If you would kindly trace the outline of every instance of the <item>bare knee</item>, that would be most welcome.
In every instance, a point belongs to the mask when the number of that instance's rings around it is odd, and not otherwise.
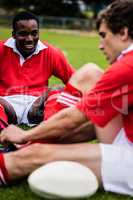
[[[82,68],[79,69],[71,78],[69,82],[75,87],[81,91],[84,92],[89,91],[96,83],[101,77],[103,74],[103,70],[95,64],[93,63],[90,63],[83,65]]]

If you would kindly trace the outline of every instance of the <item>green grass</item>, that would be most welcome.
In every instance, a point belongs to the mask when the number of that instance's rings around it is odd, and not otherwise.
[[[97,47],[98,47],[99,40],[97,36],[96,35],[92,36],[85,36],[77,34],[76,35],[70,34],[62,34],[54,32],[43,30],[42,29],[40,33],[40,37],[42,40],[46,40],[56,46],[62,49],[68,58],[68,59],[73,66],[78,69],[80,67],[84,64],[88,62],[94,62],[98,64],[103,68],[105,68],[107,64],[104,57]],[[32,193],[30,190],[25,179],[25,180],[21,181],[20,181],[15,185],[5,188],[0,188],[0,200],[40,200],[43,198],[40,198]],[[95,195],[89,198],[89,200],[129,200],[133,199],[133,198],[127,196],[114,194],[115,193],[104,192],[103,190],[99,190]],[[1,28],[0,35],[0,40],[8,38],[11,34],[9,30],[10,29],[7,29]],[[60,82],[56,79],[52,78],[50,82],[51,84],[58,83]]]

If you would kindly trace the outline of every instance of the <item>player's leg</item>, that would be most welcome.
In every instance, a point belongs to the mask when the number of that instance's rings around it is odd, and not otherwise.
[[[17,117],[15,111],[13,107],[10,103],[10,102],[1,97],[0,98],[0,117],[1,121],[5,122],[6,126],[9,122],[9,124],[14,123],[12,124],[17,124]]]
[[[4,163],[6,170],[8,174],[8,181],[10,181],[26,176],[34,170],[42,165],[52,161],[61,160],[68,160],[77,161],[87,166],[92,169],[100,181],[101,174],[100,173],[101,154],[100,150],[99,145],[95,144],[94,145],[90,144],[83,144],[63,145],[58,145],[52,144],[54,145],[48,144],[34,144],[17,151],[4,154]]]
[[[4,107],[0,104],[0,131],[8,125],[8,116],[6,115]]]
[[[96,83],[100,78],[102,76],[103,72],[97,65],[91,63],[85,65],[80,69],[73,74],[68,83],[63,89],[59,90],[58,89],[51,91],[48,95],[47,101],[45,102],[44,111],[44,120],[46,120],[53,115],[58,112],[62,109],[72,106],[74,106],[80,101],[82,96],[84,92],[91,89]],[[77,128],[75,135],[76,136],[72,135],[71,142],[76,142],[81,141],[81,142],[94,139],[96,137],[95,130],[92,124],[88,123],[87,125],[87,123],[82,126]],[[58,142],[64,143],[68,143],[70,142],[69,138],[61,138],[63,139]],[[82,133],[82,138],[81,135],[81,131]]]
[[[105,190],[120,193],[126,194],[133,195],[133,191],[132,176],[133,160],[132,162],[133,147],[128,147],[121,145],[97,144],[87,144],[89,143],[83,144],[60,145],[42,144],[37,144],[31,145],[23,149],[13,152],[4,154],[4,160],[3,157],[0,161],[0,176],[0,180],[2,183],[6,180],[14,180],[26,176],[34,170],[42,165],[52,161],[62,160],[77,161],[91,169],[95,174],[99,180],[99,184],[103,185]]]
[[[43,121],[44,115],[44,104],[48,96],[48,89],[43,95],[38,97],[33,103],[29,109],[28,111],[27,118],[29,123],[32,124],[38,124]]]
[[[99,80],[103,73],[103,71],[96,65],[91,63],[85,65],[80,69],[75,72],[70,79],[68,83],[63,89],[59,90],[54,90],[49,93],[48,98],[45,104],[45,111],[44,120],[46,120],[51,116],[60,110],[67,107],[74,106],[79,102],[84,92],[89,90],[96,84],[97,80]]]
[[[11,108],[10,110],[10,105],[12,109],[12,107],[6,100],[5,100],[1,98],[0,99],[0,130],[1,130],[6,127],[11,120],[10,121],[10,116],[15,114],[14,113],[14,111],[12,115],[12,110]],[[12,118],[13,120],[13,117]]]
[[[31,108],[28,113],[28,118],[30,123],[36,124],[41,122],[43,118],[43,113],[44,115],[44,120],[46,120],[54,114],[60,110],[67,107],[74,106],[80,99],[85,91],[90,89],[96,83],[98,79],[102,76],[103,72],[98,66],[92,63],[84,65],[81,69],[80,69],[76,72],[72,76],[69,81],[64,88],[52,88],[52,90],[48,90],[44,95],[43,98],[38,98],[35,102]],[[43,106],[43,102],[44,104],[44,109]]]
[[[101,77],[102,76],[104,71],[98,66],[96,64],[92,63],[88,63],[88,64],[83,65],[80,69],[76,71],[72,77],[70,78],[69,82],[72,86],[76,88],[83,93],[87,91],[91,90],[91,89]]]
[[[102,179],[103,186],[106,191],[109,191],[117,193],[125,194],[133,196],[133,179],[132,174],[133,162],[132,158],[133,152],[133,143],[129,148],[129,142],[128,140],[128,145],[122,144],[112,144],[114,145],[103,144],[99,145],[101,146],[102,165],[101,169]]]
[[[83,93],[87,91],[91,90],[92,86],[93,88],[94,86],[98,80],[99,80],[103,73],[103,70],[102,70],[96,65],[92,63],[85,65],[75,73],[72,77],[69,82],[71,84],[75,87],[79,89]],[[100,142],[107,143],[112,143],[116,136],[120,130],[122,126],[122,120],[120,115],[113,119],[103,128],[96,126],[95,125],[96,129],[95,134],[97,134],[97,138],[98,138]],[[89,131],[89,126],[88,129]]]
[[[6,185],[9,181],[9,176],[8,172],[6,168],[5,162],[4,155],[5,154],[1,153],[2,152],[7,152],[11,150],[9,146],[6,146],[2,144],[0,144],[0,187],[2,185]],[[12,117],[15,116],[15,113],[11,113],[11,114],[10,116],[9,114],[8,116],[9,112],[11,112],[12,108],[11,110],[9,109],[10,105],[9,104],[5,104],[9,106],[7,106],[5,111],[5,107],[2,105],[6,105],[4,104],[0,104],[0,131],[8,126],[8,122],[10,121],[10,118],[12,114]],[[7,102],[3,100],[1,101],[0,102],[1,103],[2,103],[4,102],[2,101]],[[12,118],[12,120],[15,120],[16,118]]]
[[[7,171],[4,158],[3,153],[0,153],[0,187],[2,185],[6,185],[7,184],[9,180],[9,176]]]
[[[51,88],[53,89],[49,92],[48,97],[44,105],[44,120],[48,120],[47,119],[61,110],[68,107],[75,106],[76,103],[80,101],[82,94],[78,89],[74,87],[68,82],[64,87],[60,88],[61,87]]]

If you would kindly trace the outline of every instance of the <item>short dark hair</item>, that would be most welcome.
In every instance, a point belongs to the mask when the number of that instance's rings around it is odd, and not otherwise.
[[[108,6],[102,11],[99,14],[97,18],[97,29],[99,29],[101,23],[105,21],[105,22],[110,30],[115,34],[120,32],[122,28],[126,27],[128,28],[128,32],[129,36],[133,39],[133,0],[116,0]]]
[[[13,30],[16,31],[16,25],[18,21],[23,20],[35,20],[37,23],[39,28],[39,20],[36,15],[35,15],[32,13],[25,11],[21,11],[23,12],[20,12],[14,16],[13,20],[12,25]]]

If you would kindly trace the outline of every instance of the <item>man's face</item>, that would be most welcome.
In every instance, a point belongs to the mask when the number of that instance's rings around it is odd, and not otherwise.
[[[123,49],[121,48],[123,47],[122,44],[121,35],[119,34],[113,34],[106,24],[105,22],[102,22],[99,29],[99,33],[101,40],[100,38],[100,43],[99,47],[103,52],[110,64],[111,64],[116,61],[117,58],[120,54]]]
[[[24,57],[27,57],[31,55],[35,50],[39,37],[39,30],[38,25],[36,20],[32,20],[32,19],[30,20],[21,20],[17,22],[16,27],[15,34],[14,32],[13,36],[16,40],[16,46],[17,48]]]

